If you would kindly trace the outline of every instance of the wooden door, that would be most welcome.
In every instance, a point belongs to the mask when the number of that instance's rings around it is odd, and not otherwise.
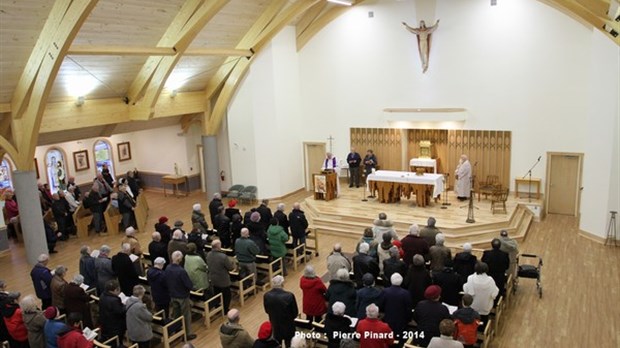
[[[305,174],[305,184],[306,190],[310,191],[313,190],[312,174],[320,172],[321,166],[325,158],[326,150],[326,145],[323,141],[322,143],[316,142],[304,142]]]
[[[546,192],[548,213],[553,214],[559,214],[577,216],[578,213],[580,194],[582,154],[574,154],[548,153],[547,187]]]

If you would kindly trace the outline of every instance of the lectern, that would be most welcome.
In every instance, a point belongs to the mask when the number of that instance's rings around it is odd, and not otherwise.
[[[336,173],[332,170],[326,170],[318,174],[313,174],[314,192],[314,198],[317,200],[324,200],[328,201],[336,198],[337,194],[337,183],[338,177]]]

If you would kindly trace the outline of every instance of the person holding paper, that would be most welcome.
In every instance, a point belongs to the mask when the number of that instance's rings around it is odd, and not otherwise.
[[[363,161],[364,165],[365,173],[366,178],[369,174],[371,174],[374,169],[376,169],[377,163],[377,159],[373,151],[374,150],[368,149],[365,157]]]
[[[336,195],[340,194],[340,184],[339,180],[340,168],[338,160],[331,152],[327,152],[326,157],[321,168],[322,171],[329,170],[333,170],[336,175],[337,189]]]
[[[121,251],[116,255],[112,257],[112,268],[119,281],[122,292],[127,296],[131,296],[134,286],[139,284],[139,276],[131,258],[131,245],[128,243],[123,243]]]
[[[85,291],[88,287],[88,285],[84,284],[84,278],[81,274],[76,274],[71,281],[65,287],[65,308],[67,315],[74,313],[79,313],[82,317],[84,326],[93,328],[89,303],[90,301],[90,296]]]
[[[99,305],[99,321],[101,328],[101,339],[104,341],[109,339],[115,336],[124,337],[126,329],[126,315],[125,308],[120,297],[121,292],[119,283],[115,280],[108,280],[105,285],[105,292],[101,295]]]
[[[58,348],[70,348],[74,347],[87,348],[93,348],[93,341],[97,334],[90,334],[88,338],[84,336],[87,334],[81,331],[82,317],[80,313],[72,313],[67,316],[67,322],[68,326],[66,331],[59,333],[58,340]]]
[[[153,335],[151,324],[153,316],[142,301],[145,293],[145,288],[141,285],[136,285],[133,289],[133,293],[131,297],[129,297],[125,305],[126,310],[127,332],[128,339],[133,343],[138,344],[138,348],[150,348]]]
[[[459,162],[455,171],[456,183],[455,191],[458,199],[461,201],[467,200],[470,196],[471,186],[471,174],[472,170],[471,165],[466,154],[461,154]]]

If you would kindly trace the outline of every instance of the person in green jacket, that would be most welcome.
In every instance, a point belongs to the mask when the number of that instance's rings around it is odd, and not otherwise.
[[[285,232],[282,226],[279,226],[277,218],[270,218],[270,225],[267,231],[268,241],[270,246],[270,250],[271,254],[274,259],[283,258],[283,275],[286,276],[287,274],[284,257],[285,257],[287,252],[286,243],[289,238],[288,234]]]
[[[196,253],[197,246],[193,243],[188,243],[187,248],[188,248],[188,252],[184,259],[185,259],[184,267],[189,276],[195,290],[204,289],[207,293],[209,289],[208,268],[206,263],[202,257]]]

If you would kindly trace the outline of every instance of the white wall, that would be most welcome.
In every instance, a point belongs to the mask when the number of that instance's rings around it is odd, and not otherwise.
[[[234,184],[257,185],[259,197],[263,198],[280,196],[303,187],[302,157],[302,144],[299,135],[301,131],[299,80],[299,71],[295,46],[295,28],[288,27],[275,37],[267,47],[256,57],[251,66],[248,75],[234,98],[228,111],[228,118],[231,168]]]
[[[454,0],[436,0],[435,17],[426,19],[428,25],[441,18],[438,30],[433,35],[428,72],[422,74],[415,36],[403,28],[401,21],[417,26],[414,1],[368,1],[350,9],[323,29],[295,56],[277,53],[276,47],[294,49],[293,28],[278,36],[272,45],[257,58],[229,110],[233,174],[250,182],[252,178],[270,190],[278,191],[277,182],[285,177],[283,169],[301,161],[301,141],[324,141],[330,134],[335,137],[334,152],[342,158],[348,151],[350,127],[389,127],[388,119],[382,110],[389,107],[462,107],[468,110],[468,119],[459,126],[465,129],[492,129],[513,131],[511,177],[522,176],[539,156],[543,154],[543,161],[533,172],[533,176],[545,179],[545,151],[585,152],[581,220],[581,229],[603,236],[601,228],[610,207],[618,205],[618,141],[617,126],[620,65],[618,61],[618,48],[612,41],[553,8],[535,0],[501,1],[493,7],[484,1]],[[271,156],[274,149],[273,136],[281,137],[278,112],[283,100],[294,101],[297,96],[294,85],[299,89],[301,117],[297,119],[294,111],[288,115],[291,128],[282,144],[292,150],[281,155],[276,164]],[[243,153],[234,149],[232,136],[256,147]],[[273,176],[275,166],[280,169],[280,175]],[[303,175],[299,169],[299,182],[301,187]],[[299,75],[291,69],[298,64]],[[288,193],[281,187],[277,195]],[[272,182],[263,177],[270,173]],[[287,79],[277,72],[287,72]]]
[[[45,154],[51,148],[63,149],[66,158],[68,175],[76,176],[76,183],[80,184],[92,181],[97,172],[94,163],[94,143],[100,139],[108,140],[112,147],[115,175],[122,175],[135,168],[141,171],[165,174],[174,174],[174,163],[178,164],[179,169],[182,174],[189,175],[200,173],[197,155],[197,146],[200,142],[200,130],[190,130],[186,135],[178,136],[182,128],[178,125],[166,127],[115,135],[107,138],[92,138],[37,147],[35,151],[41,177],[39,182],[48,182],[45,173]],[[76,172],[73,157],[74,151],[88,150],[90,169],[84,171]],[[132,160],[118,162],[117,144],[126,141],[130,142]]]

